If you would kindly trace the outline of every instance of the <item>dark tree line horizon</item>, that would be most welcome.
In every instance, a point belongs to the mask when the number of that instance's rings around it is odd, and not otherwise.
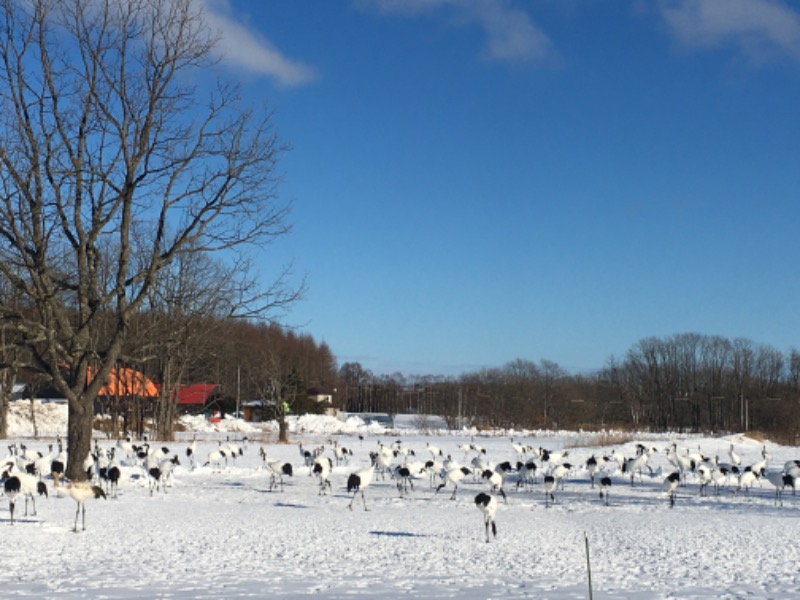
[[[137,369],[159,384],[169,384],[169,373],[181,373],[170,384],[219,383],[219,404],[231,413],[241,401],[265,399],[289,406],[292,413],[319,412],[324,408],[308,401],[307,390],[312,387],[333,394],[335,409],[357,413],[418,414],[423,427],[426,415],[442,416],[450,428],[507,429],[612,429],[722,433],[757,429],[793,442],[800,428],[800,352],[793,349],[785,354],[769,346],[742,339],[690,333],[644,338],[633,345],[622,358],[610,358],[604,367],[593,373],[571,374],[553,361],[516,359],[500,367],[483,369],[454,376],[387,374],[375,375],[355,361],[338,365],[333,350],[324,342],[318,342],[310,335],[277,324],[227,318],[199,317],[183,329],[165,317],[148,314],[137,320],[140,335],[131,337],[131,352],[122,355],[147,357],[119,365]],[[154,401],[152,435],[161,439],[172,439],[177,406],[174,395],[165,392]],[[180,344],[158,344],[168,333],[185,330]],[[0,436],[5,424],[7,400],[0,411]],[[42,383],[29,371],[28,383]]]
[[[800,429],[800,352],[794,349],[785,354],[771,347],[741,338],[732,339],[696,333],[683,333],[665,337],[647,337],[637,342],[619,359],[611,357],[604,367],[591,374],[570,374],[553,361],[516,359],[501,367],[484,369],[455,376],[374,375],[357,363],[346,363],[340,367],[337,400],[342,409],[350,412],[413,413],[443,416],[451,428],[468,427],[518,429],[613,429],[698,432],[764,431],[794,441]]]
[[[226,412],[234,412],[239,404],[251,400],[266,399],[281,407],[286,403],[292,412],[311,412],[319,409],[308,400],[307,391],[311,388],[334,390],[337,383],[337,368],[334,356],[326,342],[316,342],[312,336],[275,323],[227,318],[198,317],[177,323],[161,314],[147,313],[136,320],[135,332],[116,367],[134,369],[161,387],[157,398],[104,398],[103,412],[121,419],[115,426],[115,433],[147,434],[156,439],[171,440],[176,427],[177,397],[173,392],[183,386],[198,383],[217,383],[216,405]],[[0,437],[7,436],[7,412],[12,383],[25,383],[29,393],[34,395],[51,384],[44,375],[30,365],[14,369],[1,368]],[[176,332],[181,332],[181,341],[177,342]]]

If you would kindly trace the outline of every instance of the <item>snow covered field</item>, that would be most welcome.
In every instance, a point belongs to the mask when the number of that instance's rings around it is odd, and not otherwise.
[[[661,483],[673,469],[663,451],[675,441],[681,453],[698,450],[727,462],[731,442],[745,465],[761,461],[762,443],[740,435],[712,438],[643,435],[615,447],[597,447],[599,436],[585,433],[514,432],[514,442],[568,452],[564,460],[574,465],[564,490],[556,492],[556,505],[546,509],[541,472],[532,490],[515,489],[516,474],[506,476],[507,505],[499,498],[497,539],[485,544],[483,519],[472,499],[489,485],[467,475],[452,501],[450,483],[436,495],[426,474],[415,478],[413,491],[401,496],[394,481],[378,477],[364,490],[368,511],[345,490],[348,473],[369,465],[369,452],[401,439],[401,447],[414,449],[417,461],[430,460],[429,443],[467,466],[478,453],[458,447],[471,441],[471,433],[422,433],[411,428],[390,432],[352,420],[344,425],[323,417],[293,420],[292,445],[275,444],[275,434],[238,421],[225,421],[215,428],[200,419],[186,421],[196,432],[198,462],[202,464],[221,441],[250,439],[242,457],[222,467],[200,466],[192,470],[185,453],[192,431],[167,447],[180,458],[172,486],[151,496],[141,469],[123,458],[123,476],[117,499],[88,501],[85,532],[72,533],[76,502],[53,489],[49,478],[50,497],[37,500],[38,515],[24,517],[24,502],[18,501],[15,525],[10,525],[7,500],[0,506],[0,596],[4,598],[240,598],[244,597],[397,598],[588,598],[586,543],[588,538],[594,598],[798,598],[800,587],[800,497],[787,490],[781,507],[775,503],[775,489],[765,480],[736,495],[734,479],[715,496],[700,497],[693,474],[671,509]],[[634,483],[611,467],[610,506],[602,503],[583,466],[588,457],[618,451],[634,457],[637,442],[657,448],[649,462],[654,471]],[[329,439],[354,450],[349,464],[334,467],[331,491],[323,495],[301,459],[298,442],[307,450],[324,445],[325,455],[334,458]],[[41,439],[33,440],[31,423],[15,412],[9,440],[0,446],[0,459],[14,441],[44,452],[65,426],[58,408],[37,418]],[[519,460],[508,435],[473,437],[493,464]],[[263,447],[268,457],[292,462],[295,470],[282,491],[273,489],[258,450]],[[770,470],[780,470],[788,459],[800,459],[800,449],[766,443]],[[99,438],[102,448],[112,448],[116,441]]]

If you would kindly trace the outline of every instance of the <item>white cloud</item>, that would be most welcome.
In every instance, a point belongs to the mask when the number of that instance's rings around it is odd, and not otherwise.
[[[516,62],[543,62],[552,59],[557,53],[550,39],[531,19],[528,13],[512,6],[504,0],[355,0],[358,6],[377,9],[385,13],[406,16],[416,16],[449,10],[455,22],[462,24],[476,23],[484,30],[487,39],[485,53],[488,58],[494,60]]]
[[[753,64],[761,64],[777,56],[788,56],[794,60],[800,60],[800,13],[778,0],[663,0],[661,8],[661,13],[675,38],[685,47],[715,47],[734,43]]]
[[[473,4],[479,21],[486,31],[488,36],[488,51],[491,58],[502,60],[532,60],[537,61],[546,59],[554,54],[554,48],[549,38],[532,22],[527,14],[522,10],[505,7],[502,3],[484,2],[479,1]]]
[[[207,25],[214,33],[219,35],[219,41],[216,48],[224,61],[251,72],[273,78],[282,86],[299,86],[313,81],[317,76],[316,71],[303,63],[286,57],[266,38],[251,30],[231,16],[226,2],[205,0],[203,14]]]

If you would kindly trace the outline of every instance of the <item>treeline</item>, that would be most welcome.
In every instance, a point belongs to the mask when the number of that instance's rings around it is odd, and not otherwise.
[[[315,341],[313,337],[279,325],[245,320],[190,317],[182,319],[154,312],[140,316],[117,365],[122,369],[132,369],[156,383],[161,391],[156,399],[133,396],[121,398],[102,398],[108,413],[119,418],[116,428],[141,435],[146,432],[157,439],[171,439],[174,431],[178,397],[174,392],[182,386],[197,383],[220,384],[215,393],[215,404],[225,412],[233,412],[239,404],[252,400],[267,400],[281,407],[286,403],[292,412],[308,412],[318,409],[307,397],[308,388],[331,390],[337,385],[337,366],[335,357],[326,343]],[[10,390],[12,382],[25,382],[31,395],[40,396],[51,383],[33,368],[0,369],[4,377],[3,390]],[[0,411],[0,436],[5,436],[7,407],[10,394],[4,393]]]
[[[217,404],[229,413],[240,403],[261,399],[288,406],[293,413],[313,412],[321,408],[306,398],[311,387],[333,395],[335,407],[348,412],[412,413],[443,416],[449,427],[552,429],[619,429],[721,432],[760,430],[793,442],[800,431],[800,351],[784,352],[747,340],[689,333],[662,338],[644,338],[632,346],[621,359],[610,358],[604,367],[593,373],[573,374],[550,360],[533,361],[518,359],[503,366],[452,376],[422,375],[375,375],[354,361],[339,365],[327,344],[279,325],[232,319],[188,318],[179,327],[175,319],[153,313],[141,318],[118,366],[136,369],[161,386],[161,395],[149,404],[156,438],[168,439],[172,436],[176,411],[175,388],[192,383],[218,383]],[[15,381],[25,380],[33,390],[46,384],[33,371],[19,371]],[[0,430],[5,416],[5,407],[0,407]],[[144,419],[138,420],[136,430],[144,428]]]
[[[688,333],[662,338],[650,337],[637,342],[621,359],[610,358],[604,368],[590,374],[571,374],[554,362],[543,360],[537,363],[520,359],[499,368],[486,369],[453,377],[405,377],[400,374],[375,376],[356,363],[343,364],[339,372],[339,401],[343,410],[391,413],[410,412],[443,415],[450,427],[595,429],[602,428],[719,432],[762,430],[793,439],[800,431],[800,353],[793,349],[786,355],[773,348],[747,340]]]
[[[228,413],[234,412],[242,403],[253,400],[265,400],[275,404],[281,424],[285,426],[283,407],[288,406],[292,412],[308,412],[317,408],[308,401],[307,392],[309,388],[332,389],[337,381],[336,359],[326,343],[315,341],[313,337],[279,325],[231,319],[204,319],[188,327],[180,344],[166,344],[158,336],[141,342],[161,351],[153,352],[149,360],[139,361],[135,366],[167,390],[176,389],[185,384],[214,383],[221,385],[216,392],[216,406]],[[177,400],[174,394],[162,393],[157,400],[154,412],[156,435],[163,439],[170,438],[174,427],[173,420],[177,412]]]

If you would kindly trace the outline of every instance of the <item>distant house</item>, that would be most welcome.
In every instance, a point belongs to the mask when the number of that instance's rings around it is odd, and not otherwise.
[[[247,401],[242,403],[242,407],[243,419],[248,422],[262,422],[274,419],[276,415],[276,406],[274,402],[270,400],[258,399]]]
[[[108,413],[111,407],[118,407],[133,399],[144,404],[152,404],[158,395],[159,389],[155,383],[139,371],[129,368],[111,369],[105,384],[99,391],[95,400],[94,410],[96,414],[103,414]],[[12,399],[28,399],[32,396],[43,403],[67,403],[66,397],[51,384],[39,385],[34,381],[27,383],[21,382],[14,384]],[[87,373],[87,383],[93,381],[95,370],[90,368]]]
[[[177,409],[180,414],[200,414],[204,412],[210,402],[210,398],[222,388],[219,384],[209,383],[199,383],[190,385],[183,386],[175,393],[177,396]]]
[[[155,401],[159,394],[159,388],[155,383],[142,373],[134,369],[123,367],[110,370],[104,386],[99,391],[95,400],[95,414],[122,414],[126,415],[132,410],[137,413],[140,420],[151,413]],[[86,375],[90,383],[94,377],[94,370],[90,369]]]
[[[332,392],[315,388],[311,388],[307,390],[307,394],[308,398],[317,402],[322,403],[329,404],[329,405],[333,403],[333,396]]]
[[[287,414],[302,414],[306,412],[315,413],[331,413],[335,412],[332,407],[333,401],[333,393],[315,388],[307,389],[307,402],[293,402],[291,408],[287,408]],[[272,400],[260,399],[244,401],[241,405],[242,409],[242,415],[245,421],[254,422],[260,422],[272,420],[277,418],[276,403]],[[309,406],[310,403],[323,406],[325,410],[313,410],[318,407]]]
[[[119,397],[157,398],[159,392],[158,386],[155,383],[142,373],[131,368],[118,368],[110,370],[106,384],[98,391],[98,396]],[[89,370],[88,375],[88,380],[91,381],[94,376],[93,370]]]
[[[37,401],[44,403],[67,404],[67,400],[61,393],[51,386],[32,391],[28,384],[22,383],[16,383],[13,387],[11,400],[17,401],[24,400],[29,401],[32,397]]]
[[[27,385],[24,383],[14,383],[12,387],[12,393],[11,400],[19,400],[24,399],[26,395]]]

